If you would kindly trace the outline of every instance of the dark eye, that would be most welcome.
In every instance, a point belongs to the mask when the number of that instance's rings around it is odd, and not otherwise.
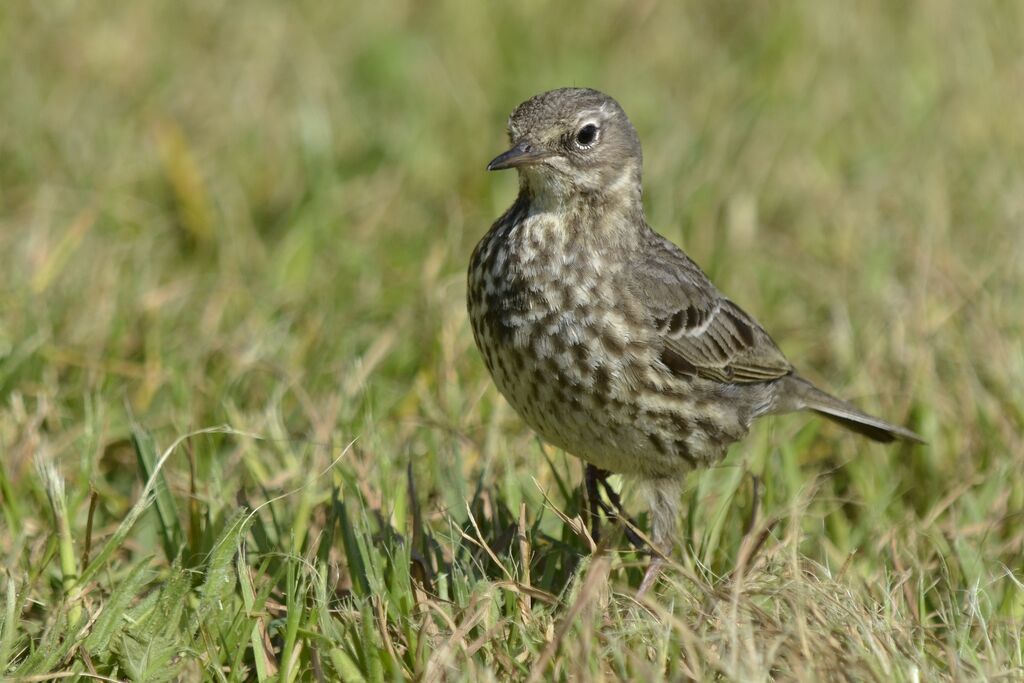
[[[583,126],[577,133],[575,137],[575,140],[578,145],[582,147],[588,147],[596,142],[598,135],[598,127],[594,124],[590,123]]]

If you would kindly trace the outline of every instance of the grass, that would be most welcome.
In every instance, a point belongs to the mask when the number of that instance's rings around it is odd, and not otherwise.
[[[1020,6],[1013,3],[685,3],[273,3],[11,3],[0,11],[0,389],[0,675],[16,679],[181,680],[1002,680],[1024,678],[1024,397],[1024,153]],[[927,448],[882,448],[803,415],[766,420],[722,465],[687,479],[684,551],[653,595],[635,598],[644,562],[619,538],[594,551],[579,524],[579,462],[538,442],[497,395],[472,345],[464,309],[464,273],[471,247],[514,196],[515,177],[482,172],[503,145],[504,118],[518,101],[547,88],[571,84],[596,86],[620,99],[646,143],[646,200],[652,224],[688,249],[727,293],[764,322],[794,362],[821,384],[925,435]],[[757,506],[751,476],[764,482]]]

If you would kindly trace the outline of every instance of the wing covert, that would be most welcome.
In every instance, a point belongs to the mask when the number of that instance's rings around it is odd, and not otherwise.
[[[729,383],[748,383],[769,381],[789,374],[794,369],[766,331],[750,316],[718,291],[699,267],[675,245],[656,234],[659,243],[646,251],[644,261],[636,264],[630,275],[633,292],[646,307],[650,324],[655,327],[663,344],[661,359],[673,373]]]

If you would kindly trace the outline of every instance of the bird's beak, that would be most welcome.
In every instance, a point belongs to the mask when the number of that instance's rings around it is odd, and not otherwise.
[[[487,166],[488,171],[502,170],[536,163],[550,156],[545,152],[533,149],[528,143],[521,142],[502,154],[493,159]]]

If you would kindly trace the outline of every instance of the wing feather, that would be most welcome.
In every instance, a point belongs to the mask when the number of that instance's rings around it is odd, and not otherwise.
[[[650,324],[656,328],[663,345],[661,359],[673,373],[728,383],[748,383],[769,381],[790,374],[794,369],[765,330],[749,315],[718,291],[699,267],[674,244],[652,232],[652,243],[630,273],[630,285],[635,296],[644,303]]]

